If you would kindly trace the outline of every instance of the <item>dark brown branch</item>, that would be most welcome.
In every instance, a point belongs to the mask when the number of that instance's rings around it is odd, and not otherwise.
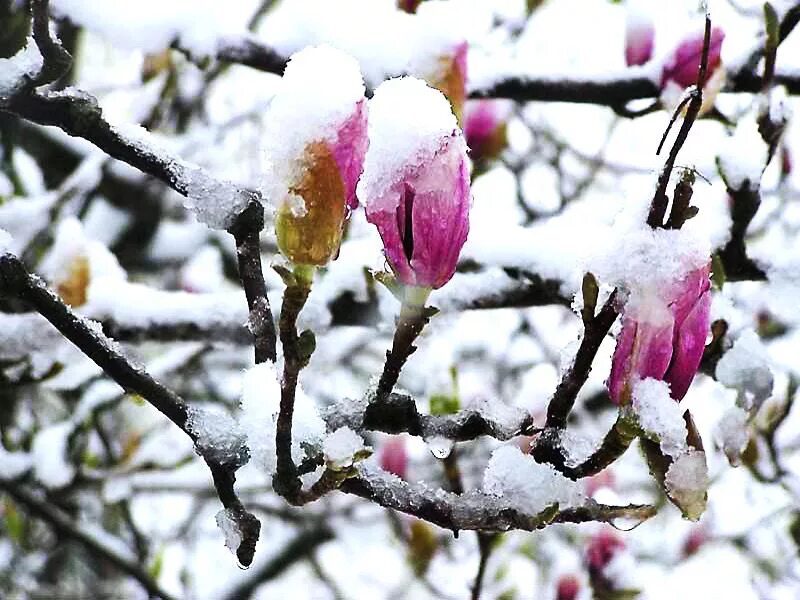
[[[14,296],[28,303],[127,392],[140,395],[169,419],[191,438],[210,469],[219,497],[224,506],[231,511],[242,532],[242,542],[239,553],[239,559],[244,565],[252,562],[255,543],[259,536],[260,524],[256,518],[245,510],[234,491],[235,471],[246,462],[247,453],[243,445],[239,450],[224,456],[204,446],[203,441],[190,424],[192,410],[177,394],[154,379],[140,367],[136,366],[123,355],[118,347],[101,332],[90,326],[89,322],[77,315],[36,276],[29,273],[19,259],[9,254],[0,255],[0,295]]]
[[[279,333],[284,356],[284,368],[281,383],[281,395],[279,412],[276,427],[276,444],[277,468],[273,480],[273,486],[276,492],[292,503],[299,503],[302,484],[298,476],[298,470],[292,458],[292,425],[296,390],[300,371],[305,367],[313,349],[304,348],[296,328],[297,319],[306,301],[311,289],[311,278],[296,272],[293,280],[289,279],[284,295],[279,321]],[[308,332],[306,339],[313,334]]]
[[[260,246],[260,233],[264,226],[264,208],[259,202],[253,201],[236,219],[229,231],[235,237],[239,275],[247,299],[249,310],[249,327],[253,337],[256,364],[276,360],[276,332],[263,273]]]
[[[422,306],[410,305],[403,302],[393,338],[391,350],[387,351],[385,364],[376,389],[375,398],[382,398],[391,393],[399,378],[400,373],[408,358],[417,349],[413,344],[432,315],[431,310]]]
[[[495,531],[500,532],[510,529],[532,531],[546,527],[553,523],[610,522],[623,517],[645,520],[653,516],[656,511],[655,507],[646,505],[610,506],[589,501],[582,507],[559,510],[550,507],[535,515],[525,513],[502,499],[478,492],[458,495],[433,489],[426,486],[406,483],[398,478],[384,473],[373,467],[361,466],[360,475],[346,480],[341,485],[340,490],[346,493],[356,495],[388,508],[412,515],[455,532],[463,530]]]
[[[89,552],[99,559],[107,562],[123,573],[133,578],[153,597],[165,600],[174,600],[174,597],[162,589],[158,585],[139,564],[121,555],[115,550],[109,547],[96,538],[81,530],[80,525],[76,523],[65,514],[22,486],[0,478],[0,490],[5,492],[32,515],[46,522],[61,535],[76,541],[86,548]]]

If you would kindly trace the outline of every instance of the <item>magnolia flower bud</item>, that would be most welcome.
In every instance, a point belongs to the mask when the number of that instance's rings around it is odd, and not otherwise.
[[[667,382],[670,387],[670,396],[679,401],[685,396],[700,364],[710,323],[710,307],[711,303],[709,265],[692,271],[663,294],[656,293],[640,299],[624,311],[622,330],[618,338],[608,382],[608,387],[611,398],[616,404],[625,404],[628,400],[634,382],[649,377]]]
[[[504,100],[478,100],[466,103],[464,122],[464,133],[471,157],[475,162],[495,158],[500,154],[507,144],[506,127],[506,120],[510,111],[510,105]]]
[[[422,0],[398,0],[397,3],[398,8],[403,11],[409,13],[415,13]]]
[[[394,474],[402,479],[406,479],[408,458],[405,446],[405,440],[399,436],[395,436],[386,441],[381,449],[380,456],[380,465],[383,470]]]
[[[556,600],[576,600],[580,589],[580,581],[573,575],[565,575],[560,578],[557,583]]]
[[[704,43],[704,32],[700,31],[684,39],[663,64],[660,83],[662,101],[669,106],[676,106],[685,89],[696,84]],[[721,66],[721,49],[725,34],[721,28],[712,27],[709,49],[706,82],[703,91],[703,103],[700,114],[704,114],[713,107],[714,101],[724,82],[725,74],[724,70]]]
[[[468,46],[467,42],[462,42],[455,47],[452,55],[445,55],[439,59],[440,69],[437,75],[429,79],[432,86],[441,91],[450,102],[453,111],[459,123],[462,122],[463,111],[466,98],[467,64],[467,54]]]
[[[267,143],[270,162],[267,192],[276,209],[275,223],[278,248],[294,264],[323,265],[338,254],[344,223],[357,203],[355,187],[362,168],[367,146],[367,106],[363,97],[364,85],[356,61],[342,52],[326,47],[306,48],[292,56],[288,64],[279,89],[271,104],[267,127]]]
[[[367,220],[376,225],[383,241],[385,255],[398,280],[408,286],[437,289],[453,276],[460,251],[467,237],[470,190],[465,141],[449,105],[443,95],[417,79],[407,77],[386,81],[379,87],[370,103],[371,116],[369,126],[371,144],[366,156],[364,172],[358,187],[358,193],[365,205]]]
[[[625,59],[628,66],[642,65],[648,62],[652,56],[653,52],[655,31],[652,21],[649,16],[635,9],[631,9],[627,12],[626,19],[625,42]]]
[[[605,569],[615,556],[625,548],[625,544],[612,530],[604,529],[591,538],[586,549],[585,562],[589,572],[590,578],[595,586],[606,588],[610,587],[610,583],[604,573]]]

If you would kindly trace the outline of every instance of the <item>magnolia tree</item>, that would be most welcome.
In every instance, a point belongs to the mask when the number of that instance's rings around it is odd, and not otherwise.
[[[800,374],[800,212],[800,178],[791,164],[800,139],[790,119],[800,88],[800,5],[796,2],[674,2],[419,0],[150,1],[0,0],[0,596],[12,598],[425,598],[582,599],[663,598],[794,599],[800,588],[800,421],[792,407]]]

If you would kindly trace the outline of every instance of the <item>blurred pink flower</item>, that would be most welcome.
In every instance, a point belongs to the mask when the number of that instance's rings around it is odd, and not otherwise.
[[[683,556],[688,557],[694,555],[708,539],[708,535],[703,527],[698,526],[693,528],[685,540],[683,546]]]
[[[394,474],[402,479],[406,479],[408,460],[404,438],[400,436],[394,436],[386,441],[381,448],[380,457],[380,465],[383,470]]]
[[[592,579],[601,579],[605,580],[604,570],[615,556],[626,547],[622,539],[609,529],[603,529],[591,538],[586,548],[585,563]]]
[[[637,10],[632,9],[627,12],[626,20],[625,41],[625,58],[627,66],[642,65],[646,63],[651,59],[653,52],[655,31],[652,21],[648,16]]]
[[[386,257],[397,277],[404,285],[437,289],[444,285],[454,274],[459,254],[467,236],[469,225],[470,184],[463,139],[459,130],[440,140],[439,147],[432,159],[415,164],[410,164],[396,174],[396,182],[386,193],[396,199],[391,210],[386,210],[386,202],[372,204],[369,198],[364,198],[367,220],[376,225],[383,241]]]
[[[506,129],[506,121],[510,112],[510,104],[503,100],[475,100],[467,103],[465,108],[464,127],[464,133],[473,161],[478,161],[497,157],[507,144]]]
[[[626,403],[634,382],[647,378],[662,380],[670,385],[670,396],[679,401],[685,396],[700,364],[710,323],[710,291],[709,266],[707,265],[689,273],[669,290],[665,300],[658,296],[641,302],[624,312],[622,330],[618,338],[608,382],[608,387],[611,398],[616,404]]]
[[[704,33],[701,31],[685,38],[663,64],[660,85],[663,91],[669,82],[673,82],[683,89],[696,84],[703,46],[704,38]],[[725,34],[721,28],[713,27],[711,33],[709,52],[707,77],[709,81],[721,64],[721,49]]]
[[[572,575],[565,575],[559,578],[557,585],[556,600],[576,600],[577,597],[580,590],[580,583],[576,576]]]

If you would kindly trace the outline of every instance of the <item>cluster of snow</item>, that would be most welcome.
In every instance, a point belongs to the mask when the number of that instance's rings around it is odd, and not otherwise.
[[[623,212],[609,231],[605,246],[588,259],[588,270],[605,283],[623,287],[634,295],[654,293],[671,294],[671,284],[681,280],[686,274],[707,264],[710,256],[709,241],[690,228],[674,229],[652,228],[646,225],[644,216],[637,210]]]
[[[766,349],[757,333],[749,328],[740,334],[730,349],[723,354],[716,367],[716,378],[721,384],[737,390],[739,394],[739,402],[746,410],[756,410],[772,393],[774,379],[771,368],[771,364]]]
[[[252,367],[245,372],[242,385],[241,408],[238,420],[239,426],[246,437],[253,463],[266,474],[274,474],[276,467],[276,427],[280,404],[281,391],[275,366],[270,361]],[[325,430],[325,424],[318,414],[315,403],[302,390],[298,384],[295,399],[292,434],[292,458],[298,464],[306,455],[305,446],[314,448],[321,446]]]
[[[215,520],[225,539],[225,545],[235,556],[242,539],[242,535],[232,510],[227,508],[219,511],[215,516]]]
[[[364,440],[358,434],[348,427],[342,427],[325,436],[323,443],[323,452],[326,463],[330,468],[337,470],[343,469],[351,466],[356,462],[358,454],[365,449]]]
[[[181,287],[188,292],[199,293],[210,293],[219,291],[225,279],[223,269],[222,255],[218,247],[208,245],[197,251],[183,267],[180,274]]]
[[[302,199],[290,193],[290,189],[300,181],[307,167],[305,151],[309,144],[317,142],[335,142],[341,126],[356,112],[357,103],[364,100],[365,87],[357,61],[345,53],[329,46],[307,47],[291,57],[269,108],[265,124],[264,147],[267,157],[265,189],[273,206],[278,207],[288,201],[295,201],[300,211],[304,207]]]
[[[187,164],[184,170],[184,178],[187,183],[187,195],[184,202],[184,206],[193,213],[198,220],[213,229],[225,229],[229,228],[236,216],[246,208],[250,199],[248,194],[233,183],[229,181],[212,177],[200,167]]]
[[[430,161],[440,148],[444,139],[458,131],[456,119],[447,100],[441,92],[428,86],[424,81],[411,77],[403,77],[389,80],[380,85],[370,103],[370,117],[368,127],[370,143],[365,159],[363,174],[358,185],[358,195],[361,200],[373,203],[369,206],[373,211],[394,209],[386,203],[397,200],[384,193],[399,181],[410,165],[420,165]],[[451,141],[466,151],[466,145],[461,135]]]
[[[245,31],[245,24],[251,13],[247,2],[242,3],[242,7],[210,0],[171,0],[165,3],[158,0],[143,0],[133,3],[122,0],[107,0],[99,4],[80,0],[53,0],[51,4],[55,13],[124,47],[152,52],[167,49],[174,40],[198,55],[214,54],[221,38]]]
[[[537,514],[552,504],[557,503],[562,507],[579,504],[585,499],[581,484],[568,479],[549,465],[537,463],[533,458],[522,453],[517,446],[507,445],[494,450],[485,471],[483,481],[483,492],[502,498],[511,505],[529,514]]]
[[[36,434],[33,441],[31,453],[35,477],[48,488],[55,489],[62,487],[71,482],[75,474],[75,467],[67,461],[68,441],[73,432],[74,427],[71,421],[64,421],[44,428]]]
[[[18,478],[33,467],[33,461],[32,456],[28,453],[19,451],[15,452],[9,452],[0,443],[0,480],[4,479],[8,480]]]
[[[208,460],[212,460],[221,464],[240,466],[246,462],[245,435],[237,421],[221,407],[217,405],[210,405],[206,407],[191,407],[186,425],[188,431],[194,435],[196,440],[195,444],[199,454]]]
[[[678,456],[673,462],[667,471],[665,478],[665,487],[669,495],[681,508],[685,516],[693,521],[699,519],[705,509],[709,479],[704,451],[691,450],[687,453]]]
[[[721,448],[731,464],[738,465],[742,453],[749,441],[750,435],[748,424],[750,417],[748,413],[738,406],[734,406],[724,413],[722,417],[718,422],[715,431],[715,439],[719,448]]]
[[[344,51],[355,57],[370,84],[376,86],[387,77],[405,74],[425,75],[443,57],[451,55],[458,44],[489,29],[491,22],[491,8],[487,3],[473,0],[450,2],[423,2],[414,15],[397,10],[395,0],[339,0],[334,3],[324,0],[293,0],[281,4],[266,20],[260,32],[261,37],[281,54],[287,56],[308,45],[328,44]]]
[[[675,458],[687,451],[686,437],[687,433],[686,424],[683,417],[684,410],[670,395],[669,385],[663,381],[652,378],[647,378],[636,383],[633,388],[632,399],[632,407],[642,428],[649,436],[653,436],[660,444],[661,449],[665,454]]]
[[[753,190],[759,189],[763,172],[767,165],[767,146],[758,130],[758,124],[754,116],[740,119],[734,133],[725,144],[718,157],[719,170],[728,187],[733,190],[740,190],[746,187]]]
[[[0,58],[0,101],[9,98],[24,83],[24,78],[36,75],[41,68],[43,60],[38,48],[32,37],[28,37],[26,45],[10,58]]]

